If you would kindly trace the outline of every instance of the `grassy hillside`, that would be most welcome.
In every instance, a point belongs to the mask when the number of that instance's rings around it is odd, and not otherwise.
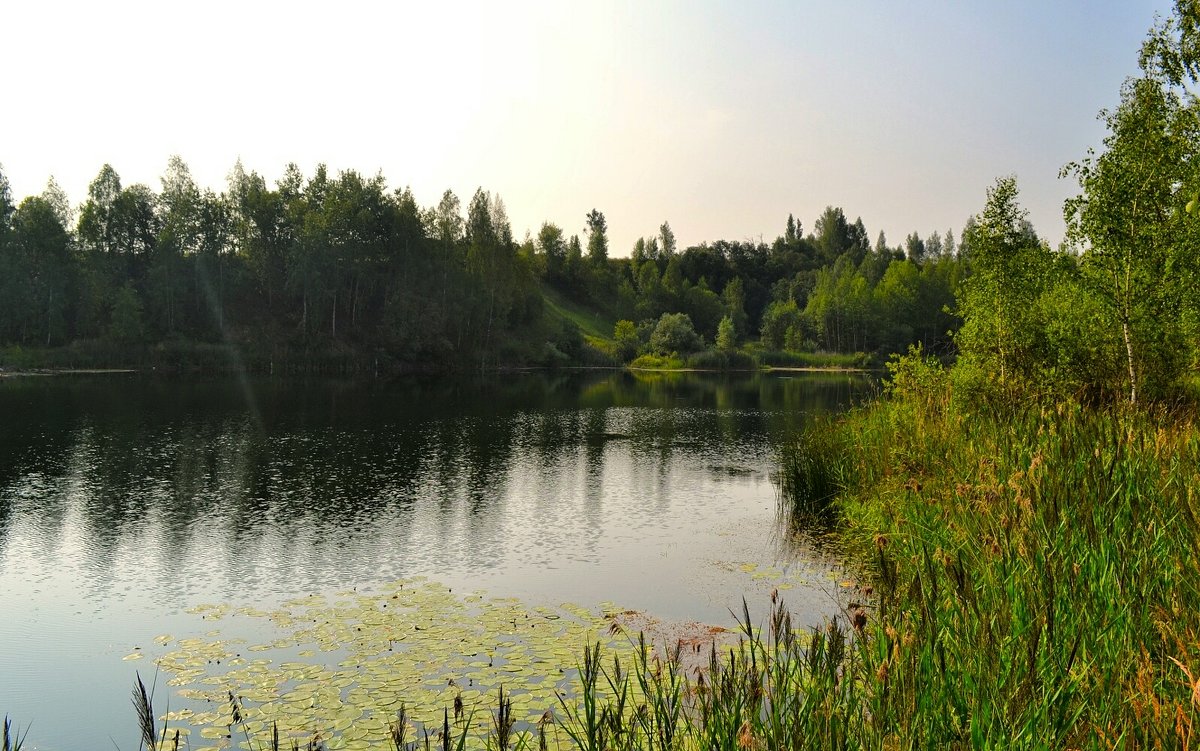
[[[614,327],[616,321],[588,306],[567,297],[561,292],[543,284],[541,288],[548,316],[570,321],[575,324],[588,342],[594,346],[611,343]]]

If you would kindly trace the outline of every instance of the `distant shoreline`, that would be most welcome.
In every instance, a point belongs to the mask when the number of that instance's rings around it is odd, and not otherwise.
[[[690,372],[713,373],[728,373],[735,372],[746,373],[779,372],[813,372],[826,373],[830,372],[861,373],[872,372],[873,369],[867,368],[836,366],[767,366],[752,368],[733,368],[729,369],[685,367],[681,368],[658,368],[626,366],[624,370],[640,372]]]
[[[6,370],[0,369],[0,378],[17,377],[27,377],[67,375],[127,374],[140,372],[138,370],[129,368],[93,368],[75,369],[68,368],[64,369],[36,369]]]
[[[788,366],[733,369],[699,368],[689,367],[684,368],[610,367],[584,367],[563,368],[560,370],[624,370],[630,372],[653,373],[756,373],[779,372],[818,373],[866,373],[873,371],[869,368],[834,366]],[[94,375],[133,374],[147,372],[166,372],[133,368],[36,368],[32,369],[0,370],[0,378],[65,376],[74,375]],[[501,373],[539,372],[554,369],[544,368],[521,367],[519,368],[499,368],[492,372]]]

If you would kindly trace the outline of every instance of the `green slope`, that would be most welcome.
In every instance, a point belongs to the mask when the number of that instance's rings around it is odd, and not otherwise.
[[[585,338],[591,342],[598,340],[602,342],[611,342],[615,321],[586,305],[570,299],[557,290],[553,289],[546,285],[542,285],[541,289],[545,303],[547,315],[571,321],[578,327]]]

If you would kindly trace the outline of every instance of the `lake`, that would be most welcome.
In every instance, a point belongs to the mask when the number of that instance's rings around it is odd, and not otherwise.
[[[835,556],[817,537],[792,534],[779,508],[774,451],[817,413],[840,410],[872,393],[872,380],[856,374],[641,374],[602,372],[498,374],[484,379],[429,378],[359,382],[252,378],[160,378],[132,375],[0,378],[0,690],[0,710],[22,727],[30,723],[29,748],[137,747],[137,726],[129,692],[137,669],[149,684],[160,658],[186,637],[237,635],[246,645],[263,642],[263,660],[323,661],[318,649],[269,650],[281,621],[258,615],[305,597],[345,599],[421,577],[456,597],[476,592],[532,608],[574,603],[583,612],[615,606],[669,621],[731,625],[744,597],[762,614],[772,589],[780,589],[800,620],[815,624],[836,613],[845,596]],[[187,707],[189,699],[174,695],[163,674],[157,677],[156,707]]]

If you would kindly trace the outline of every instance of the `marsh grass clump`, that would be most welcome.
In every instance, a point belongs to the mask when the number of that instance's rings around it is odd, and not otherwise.
[[[817,418],[813,427],[803,433],[779,457],[782,510],[787,528],[795,531],[804,530],[824,531],[832,526],[836,518],[835,497],[846,487],[847,455],[841,433],[827,428],[833,424],[828,420]]]
[[[755,352],[757,361],[761,367],[786,368],[825,368],[864,369],[871,366],[871,357],[863,352],[850,353],[830,352],[804,352],[789,350],[777,350],[765,349]]]
[[[769,613],[765,634],[755,626],[746,607],[739,619],[742,639],[735,645],[723,648],[711,643],[708,664],[685,671],[678,644],[664,650],[641,649],[635,652],[643,656],[627,672],[615,658],[610,670],[594,645],[587,652],[580,672],[581,690],[578,704],[564,704],[564,729],[572,744],[569,748],[665,751],[676,749],[729,749],[854,748],[863,735],[861,728],[864,717],[858,666],[861,650],[837,620],[814,629],[795,629],[788,609],[778,600]]]

